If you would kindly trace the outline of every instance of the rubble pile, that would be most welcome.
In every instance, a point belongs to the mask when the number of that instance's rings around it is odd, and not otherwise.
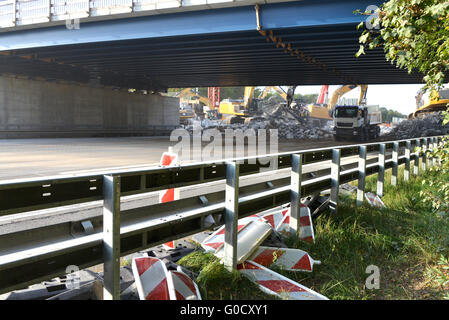
[[[244,131],[251,129],[256,131],[259,129],[277,129],[279,139],[320,139],[332,137],[332,131],[331,120],[326,126],[320,127],[314,125],[308,118],[301,116],[299,111],[293,109],[287,110],[285,103],[281,97],[274,96],[264,101],[258,112],[246,123],[241,123],[227,124],[222,120],[213,120],[205,119],[201,121],[195,121],[185,127],[191,134],[194,128],[200,128],[205,129],[216,128],[222,132],[226,129],[240,129]]]
[[[423,136],[432,136],[445,134],[449,133],[449,124],[443,126],[443,115],[440,113],[431,113],[433,114],[424,115],[420,118],[410,119],[403,121],[395,125],[389,132],[385,132],[384,137],[389,137],[393,139],[400,139],[415,138]]]

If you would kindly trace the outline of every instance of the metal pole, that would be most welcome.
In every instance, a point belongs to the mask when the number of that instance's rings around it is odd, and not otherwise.
[[[335,214],[339,213],[338,212],[337,207],[338,202],[339,186],[340,168],[340,164],[341,150],[339,149],[333,149],[332,152],[331,175],[331,188],[329,206],[330,210]]]
[[[419,152],[416,152],[415,156],[414,157],[414,168],[413,173],[416,177],[419,173],[419,165],[420,157]],[[415,147],[418,148],[420,147],[421,143],[420,144],[420,139],[416,139],[416,143]]]
[[[103,234],[104,238],[103,243],[104,271],[104,292],[103,294],[104,300],[120,300],[120,176],[104,175],[103,180],[104,205],[103,208]]]
[[[404,180],[406,183],[409,179],[410,175],[410,160],[411,146],[411,142],[409,139],[407,142],[406,140],[405,157],[405,161],[404,176]]]
[[[238,221],[238,211],[239,189],[239,164],[235,162],[226,162],[226,178],[225,201],[225,214],[224,218],[225,226],[224,259],[223,259],[225,268],[230,271],[235,270],[237,266],[237,243]]]
[[[428,143],[428,139],[424,137],[422,146],[423,154],[421,163],[422,165],[422,170],[425,171],[426,171],[427,165],[427,159]]]
[[[391,184],[392,186],[396,186],[397,185],[398,167],[398,158],[399,144],[398,142],[394,142],[393,144],[392,161],[392,167]]]
[[[432,148],[434,152],[437,148],[437,139],[438,138],[434,137],[432,139],[433,144],[433,148]],[[437,164],[437,159],[434,155],[432,158],[432,166],[436,166]]]
[[[290,235],[297,235],[300,229],[300,218],[301,196],[302,162],[302,154],[293,154],[292,157],[291,182],[291,188],[290,197],[291,201],[290,212],[289,227],[290,225]]]
[[[378,169],[377,190],[377,195],[380,197],[384,196],[383,195],[384,184],[385,168],[385,154],[386,146],[385,144],[381,144],[379,145],[378,164]]]
[[[359,152],[358,179],[357,200],[357,206],[361,206],[363,204],[364,198],[365,189],[366,175],[366,163],[367,147],[365,146],[360,146],[359,148]]]

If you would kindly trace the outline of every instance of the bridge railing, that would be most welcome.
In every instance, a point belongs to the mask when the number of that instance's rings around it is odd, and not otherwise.
[[[130,16],[135,15],[149,15],[187,10],[196,10],[225,7],[231,5],[249,5],[258,2],[254,0],[69,0],[0,0],[0,28],[6,28],[54,22],[88,18],[103,17],[114,15]]]
[[[9,219],[11,225],[28,215],[32,227],[27,230],[0,234],[0,293],[65,274],[68,266],[75,265],[81,269],[102,263],[113,266],[105,271],[105,279],[112,279],[107,285],[115,297],[118,278],[108,277],[110,271],[118,268],[119,257],[172,240],[177,239],[225,224],[227,237],[236,231],[232,222],[243,217],[291,203],[291,216],[298,224],[291,226],[294,232],[299,229],[299,207],[295,205],[302,198],[330,189],[330,207],[335,213],[338,209],[339,185],[358,179],[358,200],[363,200],[365,177],[378,173],[377,193],[382,196],[385,170],[392,168],[392,185],[398,182],[398,165],[405,164],[404,179],[417,174],[429,165],[436,165],[439,159],[428,159],[427,153],[441,142],[442,136],[316,149],[227,160],[223,162],[196,163],[170,167],[156,167],[121,171],[99,172],[79,176],[51,177],[0,182],[0,216],[2,220]],[[171,202],[157,204],[153,203],[126,209],[121,207],[123,199],[128,196],[149,195],[154,191],[176,188],[191,188],[198,187],[197,193]],[[100,202],[102,213],[86,221],[71,214],[70,222],[51,225],[37,223],[39,219],[46,221],[48,213],[61,208],[71,208],[76,211],[89,210],[82,206],[94,201]],[[225,260],[236,263],[236,256]],[[416,152],[414,147],[422,147],[422,151]],[[233,246],[237,243],[226,243]]]

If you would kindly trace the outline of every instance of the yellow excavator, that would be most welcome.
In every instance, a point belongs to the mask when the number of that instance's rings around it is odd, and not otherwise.
[[[328,102],[327,99],[328,89],[329,85],[323,85],[320,93],[315,104],[308,105],[307,108],[308,109],[310,118],[314,121],[318,120],[319,122],[332,120],[332,113],[340,98],[348,92],[356,88],[356,87],[360,87],[360,94],[358,102],[358,105],[366,105],[366,96],[368,85],[343,85],[336,89],[332,94]]]
[[[204,112],[203,108],[201,104],[206,105],[209,109],[209,110],[213,109],[213,105],[211,100],[207,98],[199,95],[195,93],[191,90],[193,88],[185,88],[176,95],[174,96],[180,98],[180,111],[179,109],[180,117],[180,123],[187,123],[189,119],[191,119],[198,115],[199,119],[204,117]]]
[[[221,101],[219,105],[218,110],[219,117],[223,120],[225,120],[228,124],[249,122],[251,120],[251,116],[257,111],[257,105],[254,96],[255,87],[247,86],[244,90],[244,99],[225,99]]]
[[[444,89],[439,91],[432,91],[430,94],[430,98],[429,102],[424,104],[424,102],[422,99],[423,92],[420,89],[416,98],[417,102],[417,110],[408,116],[409,119],[414,118],[418,118],[430,113],[434,113],[443,111],[447,110],[449,102],[449,89]]]
[[[282,90],[282,89],[277,86],[268,86],[266,87],[265,87],[264,91],[259,95],[259,99],[265,99],[268,94],[271,90],[275,90],[284,100],[287,100],[287,93]]]

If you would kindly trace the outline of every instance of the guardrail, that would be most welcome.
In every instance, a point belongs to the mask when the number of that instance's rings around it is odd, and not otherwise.
[[[210,9],[227,7],[231,5],[236,6],[256,4],[258,2],[254,0],[72,0],[68,1],[64,0],[0,0],[0,28],[10,28],[40,24],[46,24],[66,21],[69,28],[79,28],[75,21],[68,20],[93,18],[100,19],[105,19],[112,15],[116,16],[117,18],[133,16],[150,15],[180,11]]]
[[[82,221],[74,221],[68,229],[65,224],[55,233],[56,228],[37,227],[32,238],[22,237],[20,233],[0,234],[0,293],[8,292],[21,287],[64,274],[68,265],[76,265],[81,269],[101,263],[105,263],[105,280],[106,296],[118,298],[118,280],[119,257],[225,224],[225,247],[236,248],[236,219],[285,204],[291,203],[291,218],[298,223],[291,225],[293,233],[299,229],[299,207],[297,203],[302,198],[330,189],[330,209],[337,213],[339,184],[359,180],[357,198],[359,203],[363,201],[365,177],[378,172],[377,194],[383,195],[385,169],[392,168],[392,185],[398,182],[398,165],[405,164],[404,180],[408,180],[411,174],[418,175],[420,162],[424,171],[428,165],[436,165],[439,159],[428,159],[427,153],[440,143],[443,136],[422,138],[309,150],[227,160],[221,163],[198,163],[169,167],[145,168],[137,170],[102,172],[78,176],[52,177],[0,182],[0,216],[13,218],[32,210],[47,209],[70,205],[79,205],[103,199],[103,215],[93,222],[101,230],[97,232],[91,227],[86,229]],[[189,197],[167,203],[155,204],[122,210],[120,198],[172,188],[190,187],[195,185],[205,189],[199,196]],[[226,184],[225,190],[209,191],[205,188],[212,182]],[[256,179],[262,170],[266,176],[265,180]],[[249,181],[239,188],[240,177]],[[236,256],[226,258],[231,264],[235,264]],[[414,147],[422,147],[422,152],[412,152]],[[354,156],[358,157],[355,162],[350,162]],[[269,160],[276,165],[264,164]],[[39,218],[34,211],[33,219]],[[341,166],[342,159],[348,162]],[[410,161],[415,161],[412,170]]]

